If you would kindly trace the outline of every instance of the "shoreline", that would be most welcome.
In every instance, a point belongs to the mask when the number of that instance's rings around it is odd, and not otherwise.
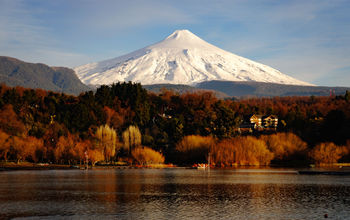
[[[350,168],[349,164],[338,164],[328,164],[330,165],[323,164],[320,166],[282,166],[278,165],[260,166],[244,166],[222,167],[210,167],[213,169],[264,169],[268,168],[273,169],[283,168],[287,169],[289,168],[301,171],[303,172],[305,169],[314,172],[322,171],[320,172],[324,173],[337,171],[350,172]],[[0,171],[32,170],[72,170],[76,169],[85,170],[85,165],[72,165],[58,164],[38,163],[22,162],[18,164],[14,162],[0,162]],[[89,165],[87,169],[168,169],[172,168],[181,169],[197,169],[196,167],[190,166],[178,166],[171,164],[165,164],[143,165],[109,165],[99,165],[93,166]]]
[[[77,169],[69,165],[50,164],[31,164],[27,163],[21,164],[15,164],[12,163],[8,164],[0,164],[0,171],[6,171],[25,170],[45,170],[64,169]]]
[[[13,162],[0,162],[0,172],[3,171],[29,170],[75,170],[77,169],[84,170],[86,169],[85,165],[73,165],[59,164],[37,163],[22,162],[18,164]],[[186,167],[181,167],[175,166],[171,164],[156,164],[152,165],[146,165],[142,166],[138,165],[97,165],[92,167],[90,164],[87,169],[153,169],[174,168],[184,168]]]

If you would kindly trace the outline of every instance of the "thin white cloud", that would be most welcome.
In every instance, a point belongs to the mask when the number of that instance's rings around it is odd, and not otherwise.
[[[73,66],[78,61],[82,61],[88,58],[84,55],[63,50],[58,48],[60,44],[57,39],[50,35],[50,30],[42,25],[41,21],[33,15],[38,11],[30,11],[25,6],[25,2],[23,1],[1,0],[0,15],[0,54],[6,56],[12,56],[30,62],[38,62],[50,65],[55,65],[59,64],[65,66]]]
[[[322,82],[322,79],[331,79],[330,75],[331,76],[337,74],[337,69],[347,67],[349,64],[349,56],[340,57],[333,54],[336,51],[330,52],[329,50],[319,49],[315,49],[311,50],[302,51],[299,53],[285,53],[278,56],[271,57],[264,59],[258,60],[261,62],[274,67],[287,74],[302,80],[312,83],[316,84],[329,85],[335,85],[336,80],[334,79]],[[344,85],[344,82],[338,81],[343,85]]]
[[[7,45],[16,43],[19,44],[28,43],[33,44],[43,43],[43,37],[40,33],[45,33],[45,29],[36,23],[40,23],[32,16],[30,12],[25,9],[21,1],[2,0],[0,10],[0,26],[1,46],[3,47]]]

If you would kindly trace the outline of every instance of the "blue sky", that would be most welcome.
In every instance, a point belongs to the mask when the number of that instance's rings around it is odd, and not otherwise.
[[[115,57],[157,42],[169,35],[176,29],[187,29],[207,41],[221,48],[241,56],[269,65],[292,77],[318,85],[337,86],[350,86],[350,0],[286,0],[282,1],[274,0],[166,0],[52,0],[0,0],[0,55],[11,56],[29,62],[39,62],[54,66],[66,66],[71,67]]]

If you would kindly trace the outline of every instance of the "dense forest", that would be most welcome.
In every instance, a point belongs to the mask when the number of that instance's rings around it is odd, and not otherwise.
[[[331,163],[349,161],[350,137],[350,92],[337,96],[330,96],[255,98],[239,100],[217,99],[212,92],[203,92],[179,94],[165,90],[157,94],[148,92],[139,84],[128,82],[99,87],[95,92],[91,91],[82,93],[78,96],[74,96],[37,89],[27,89],[20,87],[11,88],[4,84],[0,85],[0,160],[6,160],[73,164],[82,163],[87,157],[91,163],[123,161],[142,164],[157,163],[193,164],[206,162],[209,154],[213,165],[219,166],[284,164]],[[279,120],[277,130],[255,131],[245,134],[239,132],[239,127],[251,114],[276,115]]]

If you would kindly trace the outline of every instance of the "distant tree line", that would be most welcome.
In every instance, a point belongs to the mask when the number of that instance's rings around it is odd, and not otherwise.
[[[350,136],[350,96],[349,91],[342,96],[320,97],[288,97],[258,98],[239,100],[219,100],[210,92],[179,94],[165,90],[158,94],[149,93],[140,84],[128,82],[101,86],[95,92],[91,91],[82,93],[78,96],[74,96],[37,89],[12,88],[0,84],[0,159],[7,160],[62,163],[69,164],[82,163],[88,156],[90,163],[94,164],[99,161],[111,162],[123,158],[128,158],[129,162],[136,162],[141,164],[166,162],[190,164],[207,160],[210,152],[214,164],[220,166],[281,163],[291,161],[312,161],[321,163],[335,160],[319,156],[328,152],[337,152],[332,155],[338,155],[336,161],[347,160]],[[276,133],[268,134],[254,133],[250,136],[241,136],[237,130],[244,118],[252,114],[274,114],[280,119]]]

